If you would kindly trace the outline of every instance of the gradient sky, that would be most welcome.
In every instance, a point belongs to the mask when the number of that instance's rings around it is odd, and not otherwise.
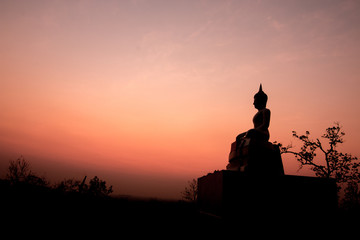
[[[98,176],[113,186],[116,194],[172,198],[179,198],[188,180],[225,168],[231,143],[238,134],[252,128],[252,118],[256,111],[251,104],[261,82],[269,97],[268,108],[272,111],[269,140],[300,145],[291,135],[292,129],[302,133],[309,130],[315,139],[337,120],[344,128],[346,141],[341,150],[360,156],[358,137],[360,130],[360,56],[360,1],[332,0],[272,1],[194,1],[145,0],[121,1],[34,1],[1,0],[0,5],[0,173],[3,178],[9,161],[23,155],[32,165],[34,171],[54,182],[73,177],[77,178]],[[306,168],[298,172],[298,164],[292,156],[283,156],[286,174],[310,175]]]

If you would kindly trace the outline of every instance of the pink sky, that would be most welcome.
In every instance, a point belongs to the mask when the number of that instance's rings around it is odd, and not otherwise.
[[[252,118],[256,111],[251,104],[260,82],[269,97],[268,106],[272,112],[269,141],[298,144],[291,136],[291,130],[301,133],[308,129],[315,139],[337,120],[344,126],[346,142],[341,150],[360,156],[357,136],[360,132],[360,109],[357,105],[360,101],[360,1],[151,1],[144,0],[120,1],[0,1],[0,176],[5,176],[8,161],[23,155],[33,165],[33,170],[55,182],[69,177],[98,176],[113,185],[116,194],[177,198],[189,180],[225,167],[231,143],[239,133],[252,128]],[[305,169],[297,172],[298,164],[291,156],[283,156],[286,174],[310,174]]]

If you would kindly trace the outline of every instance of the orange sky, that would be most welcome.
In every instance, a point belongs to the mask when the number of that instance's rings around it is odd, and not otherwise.
[[[239,133],[252,128],[252,118],[256,111],[251,104],[260,82],[269,97],[268,106],[272,112],[269,141],[298,144],[291,136],[291,131],[296,129],[300,133],[308,130],[317,138],[336,120],[344,126],[346,142],[341,150],[360,156],[357,137],[360,132],[360,109],[356,104],[360,102],[360,14],[360,1],[354,1],[159,1],[142,0],[124,1],[4,1],[0,3],[0,173],[3,178],[9,160],[22,155],[32,163],[33,170],[55,182],[67,177],[98,176],[114,186],[115,193],[144,196],[178,198],[187,181],[226,166],[231,143]],[[298,165],[293,157],[284,156],[286,174],[310,174],[305,169],[297,173]]]

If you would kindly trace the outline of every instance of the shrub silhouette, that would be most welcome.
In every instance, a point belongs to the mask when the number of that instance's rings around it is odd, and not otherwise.
[[[94,178],[90,180],[87,192],[91,195],[96,196],[106,196],[113,192],[112,187],[111,185],[109,188],[106,186],[106,182],[100,179],[96,176]]]
[[[182,191],[182,196],[184,200],[191,202],[195,202],[197,201],[198,189],[198,184],[196,179],[192,179],[191,181],[188,181],[188,186],[186,187],[185,188],[183,192]]]
[[[7,174],[6,177],[10,182],[12,184],[21,184],[19,183],[40,186],[48,186],[49,184],[45,178],[46,177],[41,177],[36,175],[32,172],[30,168],[30,164],[27,162],[23,156],[20,156],[17,160],[13,161],[10,161]]]
[[[44,177],[40,177],[35,174],[31,171],[30,164],[22,155],[17,160],[11,160],[9,163],[8,172],[6,176],[6,181],[12,186],[26,185],[27,186],[34,186],[46,188],[49,190],[56,190],[56,192],[67,193],[81,193],[93,196],[100,197],[108,196],[109,194],[113,192],[112,186],[108,187],[106,184],[106,181],[102,180],[96,176],[89,181],[89,185],[85,183],[87,177],[86,175],[82,181],[74,179],[66,179],[57,184],[50,186],[49,182]]]

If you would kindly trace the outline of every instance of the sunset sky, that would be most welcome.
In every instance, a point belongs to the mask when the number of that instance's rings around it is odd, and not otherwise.
[[[77,178],[98,176],[112,185],[116,194],[165,198],[178,198],[189,180],[226,167],[230,146],[238,134],[252,128],[252,118],[256,111],[253,106],[253,97],[261,83],[269,98],[268,107],[271,111],[270,140],[300,146],[299,142],[292,138],[292,129],[302,133],[309,129],[313,138],[321,136],[325,129],[338,120],[345,129],[345,141],[341,150],[360,157],[359,139],[360,129],[360,15],[360,1],[330,0],[273,1],[149,0],[69,1],[1,0],[0,8],[0,178],[5,177],[8,162],[22,155],[31,163],[33,171],[48,178],[53,183],[68,178]],[[286,174],[310,175],[307,169],[298,170],[298,164],[292,156],[282,156]]]

